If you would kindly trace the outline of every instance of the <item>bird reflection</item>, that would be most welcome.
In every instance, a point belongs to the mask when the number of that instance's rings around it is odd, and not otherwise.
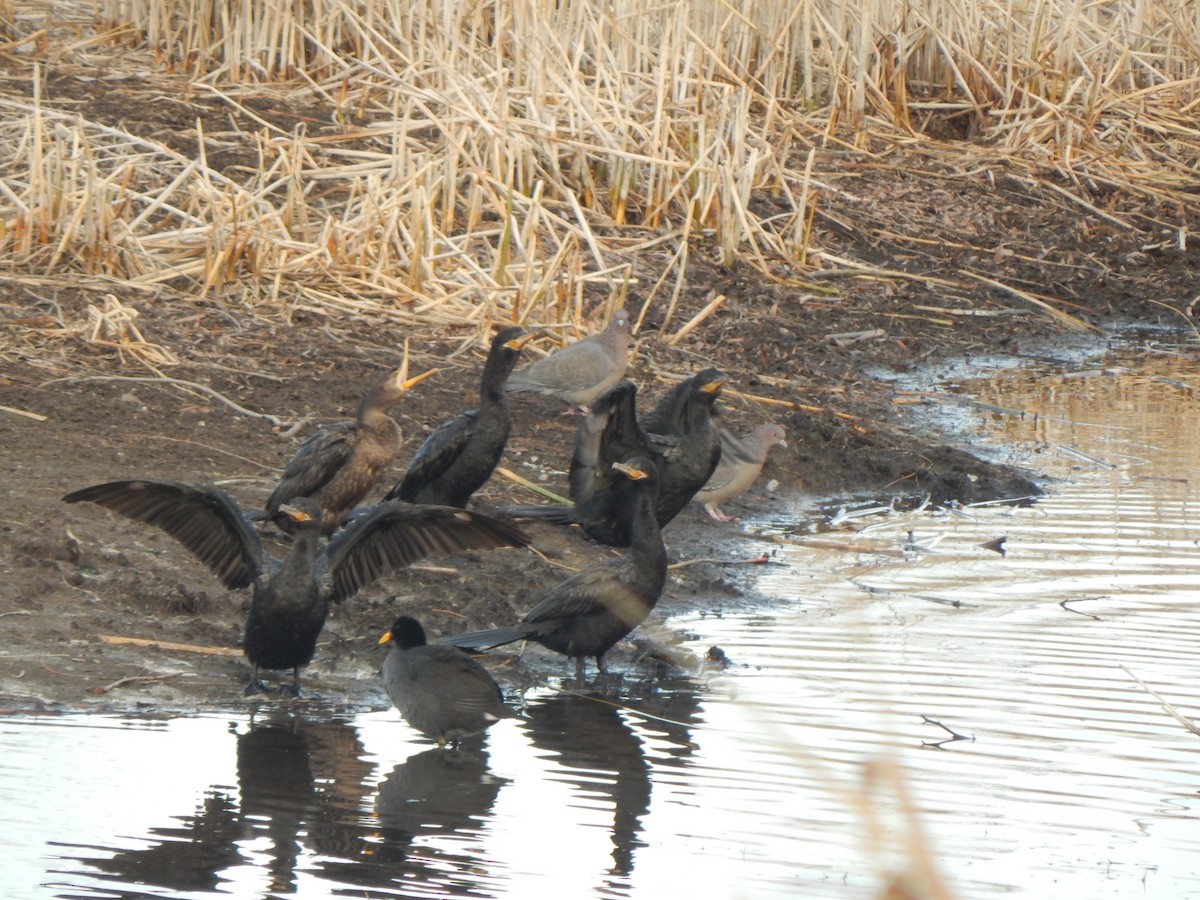
[[[667,752],[667,765],[683,765],[694,749],[688,729],[698,721],[698,701],[694,685],[682,683],[677,691],[655,683],[623,701],[627,713],[601,697],[563,692],[527,708],[524,726],[534,746],[553,753],[562,771],[549,776],[571,785],[586,806],[592,807],[598,793],[607,794],[613,808],[612,861],[604,889],[618,889],[634,871],[636,849],[647,844],[641,839],[642,821],[649,809],[651,797],[651,767],[643,741],[626,720],[628,716],[643,734],[661,734],[673,748]],[[609,777],[597,777],[598,773],[607,773]]]
[[[240,835],[235,801],[226,793],[214,791],[205,796],[199,810],[193,815],[179,817],[179,825],[153,828],[148,832],[152,837],[161,839],[142,848],[118,851],[109,856],[111,849],[101,846],[73,846],[74,850],[92,850],[107,854],[102,857],[78,856],[74,858],[101,873],[97,877],[106,882],[124,882],[179,891],[214,891],[223,881],[219,873],[241,861],[235,842]],[[131,893],[117,889],[112,894],[120,897],[147,896],[142,893]]]
[[[62,859],[76,870],[58,869],[83,896],[99,893],[127,899],[228,891],[235,877],[240,891],[251,871],[257,896],[294,894],[301,890],[299,866],[310,879],[390,892],[424,887],[440,895],[475,896],[504,892],[497,866],[483,850],[498,796],[509,781],[490,772],[485,736],[474,737],[460,752],[431,749],[414,755],[392,769],[380,783],[354,726],[339,720],[312,721],[281,710],[232,733],[230,741],[236,753],[236,790],[225,783],[211,786],[191,810],[147,831],[137,845],[120,838],[125,847],[71,844]],[[622,711],[600,698],[563,693],[529,706],[523,726],[548,777],[566,784],[581,807],[594,808],[597,799],[612,807],[611,858],[598,890],[621,893],[628,890],[650,803],[653,769],[688,765],[694,749],[690,734],[699,719],[696,689],[685,681],[675,686],[657,678],[628,687]]]
[[[176,819],[181,824],[148,829],[153,842],[143,847],[115,851],[104,847],[76,848],[101,851],[105,858],[75,857],[100,873],[103,881],[179,891],[212,891],[226,882],[221,873],[248,862],[241,844],[249,839],[268,838],[264,867],[270,879],[269,892],[287,893],[296,890],[296,865],[303,849],[324,857],[364,855],[368,837],[357,826],[357,812],[368,792],[373,766],[362,759],[364,751],[355,729],[340,720],[313,722],[284,715],[252,726],[236,737],[238,797],[217,786],[208,791],[198,812]],[[113,893],[123,897],[157,896],[159,892],[131,892],[117,888]]]
[[[584,695],[563,693],[527,708],[525,727],[534,745],[555,755],[560,766],[570,771],[553,776],[568,783],[580,793],[592,796],[600,792],[607,793],[614,810],[612,838],[613,848],[611,874],[625,876],[632,873],[634,850],[646,844],[639,839],[642,818],[649,809],[651,789],[649,766],[643,754],[641,742],[612,705]],[[595,773],[610,773],[610,777],[598,779]],[[580,772],[579,778],[571,777],[571,772]]]
[[[375,804],[386,854],[394,856],[396,851],[408,847],[416,836],[427,834],[459,833],[478,830],[481,822],[492,810],[501,786],[508,781],[489,773],[486,753],[465,751],[441,751],[435,748],[414,755],[393,769],[380,786]]]
[[[437,894],[479,896],[490,874],[483,868],[485,857],[462,840],[443,842],[427,839],[442,836],[470,836],[478,833],[492,810],[500,790],[509,781],[491,774],[486,753],[482,749],[483,737],[467,740],[468,750],[433,748],[414,755],[395,767],[380,784],[375,803],[378,825],[366,854],[352,862],[329,865],[339,880],[365,888],[395,888],[399,882],[412,891],[420,884]]]
[[[696,746],[691,736],[691,730],[701,724],[700,707],[700,693],[696,683],[685,678],[659,677],[632,685],[625,702],[641,730],[665,741],[669,746],[663,749],[664,757],[655,759],[656,764],[677,767],[687,766]]]

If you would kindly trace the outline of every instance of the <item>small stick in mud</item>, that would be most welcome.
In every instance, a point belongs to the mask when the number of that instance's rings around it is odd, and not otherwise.
[[[178,677],[184,674],[183,672],[172,672],[159,675],[127,676],[104,686],[98,686],[91,689],[90,693],[97,696],[105,694],[120,686],[132,683],[140,684],[166,680]]]

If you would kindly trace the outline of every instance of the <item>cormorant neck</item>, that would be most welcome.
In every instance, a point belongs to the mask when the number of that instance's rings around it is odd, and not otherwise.
[[[665,550],[655,508],[656,484],[639,483],[635,494],[633,515],[631,523],[631,554],[640,559],[655,559],[661,556],[665,559]]]
[[[319,520],[304,523],[300,529],[294,535],[292,544],[285,561],[284,568],[293,574],[314,569],[319,547],[321,524]]]
[[[480,394],[480,403],[482,407],[507,405],[507,394],[504,383],[512,367],[510,361],[502,354],[491,357],[487,360],[481,379]]]

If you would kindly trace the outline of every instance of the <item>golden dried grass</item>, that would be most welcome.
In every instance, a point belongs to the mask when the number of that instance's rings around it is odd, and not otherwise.
[[[1193,203],[1200,144],[1200,7],[1188,0],[1147,0],[1087,5],[1061,0],[1012,0],[1000,6],[948,0],[775,3],[711,0],[648,7],[634,0],[530,0],[462,5],[443,0],[59,0],[46,0],[46,15],[7,25],[25,54],[28,90],[0,95],[0,251],[8,267],[24,273],[81,272],[143,289],[160,285],[241,305],[487,328],[492,320],[580,322],[602,297],[606,312],[626,300],[639,247],[662,247],[664,263],[641,302],[665,301],[670,325],[697,237],[710,238],[723,263],[749,263],[771,279],[799,282],[803,267],[839,264],[810,241],[814,210],[837,196],[821,177],[819,147],[865,148],[874,139],[934,145],[948,156],[984,165],[1005,157],[1062,180],[1055,188],[1081,207],[1121,221],[1086,199],[1097,186]],[[196,121],[194,155],[41,100],[48,67],[148,68],[154,61],[177,76],[169,89],[230,106],[255,128],[207,134]],[[332,120],[263,114],[258,100],[300,98]],[[234,146],[258,161],[242,170],[208,164],[208,153]],[[925,134],[934,122],[958,123],[969,141],[938,144]],[[176,98],[132,94],[130,103],[176,102]],[[0,0],[0,21],[10,23],[11,9]]]

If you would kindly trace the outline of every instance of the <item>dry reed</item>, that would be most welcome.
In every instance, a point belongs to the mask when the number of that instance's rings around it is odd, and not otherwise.
[[[27,274],[75,271],[143,288],[159,285],[233,304],[486,327],[494,320],[577,322],[599,299],[614,307],[633,285],[634,243],[656,236],[667,253],[643,303],[664,299],[670,324],[697,238],[708,238],[722,263],[745,262],[775,280],[833,263],[810,238],[814,212],[837,195],[821,177],[820,146],[864,147],[873,139],[931,143],[935,125],[971,139],[942,149],[983,163],[1007,156],[1060,177],[1079,206],[1129,225],[1085,199],[1092,189],[1109,187],[1188,203],[1200,150],[1200,7],[1188,0],[1080,4],[1063,0],[1016,0],[990,5],[948,0],[781,3],[717,0],[650,6],[631,0],[527,0],[462,5],[443,0],[62,0],[43,4],[47,15],[22,20],[0,0],[0,20],[14,47],[44,30],[27,70],[29,91],[0,94],[0,248],[7,265]],[[194,154],[42,102],[46,67],[145,65],[152,58],[175,76],[174,87],[199,101],[229,105],[252,129],[206,133],[196,119]],[[330,119],[265,114],[252,100],[298,98]],[[233,168],[208,162],[213,153],[233,148],[252,155],[258,165]],[[167,103],[162,94],[130,96],[130,102]]]

